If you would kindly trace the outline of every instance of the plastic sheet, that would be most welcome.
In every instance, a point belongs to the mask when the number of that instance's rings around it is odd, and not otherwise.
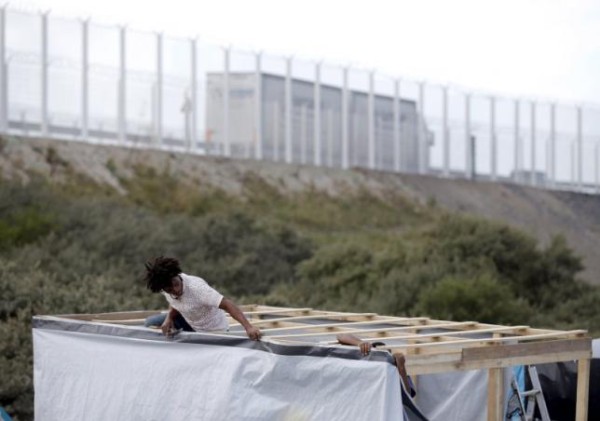
[[[233,420],[276,420],[357,419],[402,420],[403,415],[398,372],[388,361],[302,355],[284,355],[250,347],[227,346],[227,339],[219,346],[219,337],[211,336],[213,343],[191,343],[36,328],[33,330],[34,350],[35,413],[37,420]],[[203,334],[190,334],[199,338]]]

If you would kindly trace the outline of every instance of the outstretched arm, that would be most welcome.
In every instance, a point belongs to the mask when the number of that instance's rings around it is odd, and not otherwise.
[[[245,328],[246,331],[249,338],[253,340],[259,340],[262,335],[259,329],[253,326],[246,318],[242,311],[232,301],[224,297],[220,303],[219,308],[224,310],[228,313]]]
[[[368,355],[372,347],[371,343],[363,341],[359,338],[351,334],[338,334],[337,339],[339,343],[345,345],[358,346],[363,354],[364,355]],[[394,353],[393,356],[400,376],[405,386],[405,389],[412,395],[411,391],[412,389],[407,373],[405,365],[405,356],[401,353]]]
[[[364,355],[368,355],[372,347],[371,343],[363,341],[357,337],[351,334],[338,334],[337,339],[340,344],[347,345],[358,346],[363,354]]]

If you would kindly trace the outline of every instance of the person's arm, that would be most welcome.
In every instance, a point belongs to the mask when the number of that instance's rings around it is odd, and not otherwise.
[[[357,337],[351,334],[338,334],[337,339],[340,344],[347,345],[358,346],[363,354],[364,355],[368,355],[372,347],[371,343],[363,341]]]
[[[223,298],[219,306],[220,309],[222,309],[228,313],[245,328],[246,331],[249,338],[253,340],[259,340],[262,334],[258,328],[253,326],[246,318],[242,311],[230,300],[224,297]]]
[[[405,366],[405,356],[401,353],[394,353],[393,356],[395,360],[398,372],[404,384],[406,390],[413,398],[416,394],[416,391],[412,387],[412,385],[409,379]]]
[[[165,320],[161,326],[162,333],[166,336],[171,336],[175,318],[179,313],[176,309],[170,306],[169,305],[169,310],[165,319]]]

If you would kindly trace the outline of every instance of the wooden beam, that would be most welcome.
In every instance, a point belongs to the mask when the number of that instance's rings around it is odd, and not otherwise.
[[[424,320],[428,320],[428,318],[405,318],[395,317],[380,316],[375,320],[337,323],[313,325],[301,324],[295,326],[261,329],[263,333],[286,330],[299,329],[324,329],[347,326],[377,324],[392,324],[414,322],[418,322]],[[283,324],[286,322],[278,322]]]
[[[525,356],[533,356],[548,353],[558,353],[584,351],[591,351],[591,338],[578,338],[580,339],[562,340],[557,340],[531,343],[505,344],[498,346],[471,348],[465,348],[462,352],[464,361],[476,361],[484,359],[507,359]]]
[[[577,386],[576,416],[575,421],[586,421],[588,418],[589,386],[590,362],[590,357],[586,358],[582,358],[578,359]]]
[[[389,332],[404,331],[418,331],[428,329],[446,328],[450,329],[455,328],[459,328],[462,326],[476,326],[477,322],[452,322],[450,323],[429,324],[421,325],[414,325],[381,329],[383,328],[359,329],[340,329],[339,332],[346,332],[355,334],[372,333],[380,333],[385,334]],[[269,337],[284,338],[288,338],[312,336],[322,336],[334,334],[336,332],[326,331],[328,332],[314,333],[308,333],[281,335],[269,335]],[[459,330],[456,332],[470,332],[467,330]],[[380,337],[376,338],[380,340]]]
[[[502,421],[504,418],[503,414],[504,392],[503,372],[501,368],[490,368],[488,371],[488,387],[487,410],[487,417],[488,421]]]
[[[584,330],[573,330],[571,331],[556,331],[551,333],[547,333],[532,335],[510,336],[497,338],[479,339],[466,339],[450,341],[426,343],[421,343],[407,344],[399,346],[389,346],[385,349],[404,351],[411,348],[428,348],[432,347],[459,346],[471,344],[482,345],[480,346],[498,344],[504,342],[513,342],[530,341],[540,339],[574,339],[584,337],[588,332]]]
[[[262,319],[258,320],[250,319],[250,322],[255,325],[259,325],[267,324],[271,323],[276,324],[280,322],[285,322],[303,320],[326,319],[330,318],[338,320],[356,319],[356,318],[360,319],[371,320],[378,314],[376,313],[341,313],[341,314],[332,316],[319,314],[315,315],[295,316],[278,318],[274,319]],[[241,325],[237,323],[231,323],[230,327]],[[312,326],[317,327],[320,325],[309,325]]]
[[[307,308],[290,308],[250,304],[239,306],[253,322],[260,326],[265,335],[265,341],[280,342],[287,345],[323,345],[322,341],[312,337],[322,337],[327,340],[335,339],[335,334],[343,332],[366,336],[367,340],[404,341],[402,345],[388,344],[384,349],[405,353],[407,369],[413,375],[476,369],[498,369],[509,366],[575,360],[579,360],[577,420],[587,417],[587,408],[589,388],[589,360],[591,356],[591,340],[584,330],[563,331],[531,328],[527,326],[506,326],[468,321],[458,322],[431,319],[424,317],[396,317],[365,313],[332,312]],[[127,325],[141,324],[145,318],[161,311],[130,311],[124,312],[53,316],[58,318],[79,320],[88,322],[109,323]],[[471,336],[491,332],[495,337],[480,339]],[[242,333],[234,330],[227,335],[245,337]],[[429,329],[445,330],[441,332],[418,333]],[[309,324],[316,319],[323,319],[324,324]],[[497,395],[489,394],[488,400],[498,399]],[[236,328],[236,323],[232,321],[232,327]],[[496,379],[492,373],[492,380]]]
[[[509,367],[520,365],[525,365],[549,363],[565,361],[571,361],[574,359],[585,358],[589,358],[589,352],[580,351],[578,352],[553,353],[535,356],[527,356],[517,357],[505,360],[491,359],[487,359],[476,361],[467,361],[463,362],[460,358],[460,351],[453,350],[452,352],[426,355],[424,356],[433,356],[437,358],[429,361],[423,359],[421,355],[417,354],[416,356],[410,355],[406,357],[406,366],[408,373],[417,375],[426,374],[484,369],[492,368]]]
[[[472,348],[449,350],[433,354],[409,354],[406,358],[406,368],[412,374],[427,374],[451,371],[505,367],[529,364],[538,364],[551,362],[568,361],[581,358],[591,358],[591,341],[588,337],[579,339],[559,340],[543,343],[508,344],[491,347]]]
[[[261,309],[248,311],[242,310],[246,316],[251,315],[261,315],[282,314],[302,314],[314,311],[312,308],[300,308],[296,309],[282,308],[275,309]]]
[[[516,332],[516,331],[525,329],[529,326],[517,326],[513,327],[498,327],[475,330],[468,330],[452,331],[440,333],[422,334],[387,336],[382,336],[386,339],[402,339],[406,340],[410,339],[414,339],[418,340],[423,339],[434,339],[443,341],[444,340],[452,341],[457,338],[452,338],[453,335],[462,335],[488,333],[509,332]],[[382,337],[370,337],[363,340],[372,341],[380,339]],[[479,339],[479,341],[486,341],[489,339]],[[517,336],[517,333],[513,334]],[[451,338],[446,339],[447,337]]]

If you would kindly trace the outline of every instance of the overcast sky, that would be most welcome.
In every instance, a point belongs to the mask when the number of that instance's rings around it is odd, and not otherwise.
[[[50,10],[53,15],[72,17],[89,17],[98,22],[124,24],[137,29],[161,30],[174,35],[197,36],[206,40],[252,49],[345,65],[378,70],[386,74],[461,86],[470,89],[526,98],[555,99],[579,103],[600,103],[600,0],[373,0],[365,1],[311,0],[297,1],[273,0],[199,0],[139,1],[115,0],[36,0],[10,2],[9,6],[22,10]]]

